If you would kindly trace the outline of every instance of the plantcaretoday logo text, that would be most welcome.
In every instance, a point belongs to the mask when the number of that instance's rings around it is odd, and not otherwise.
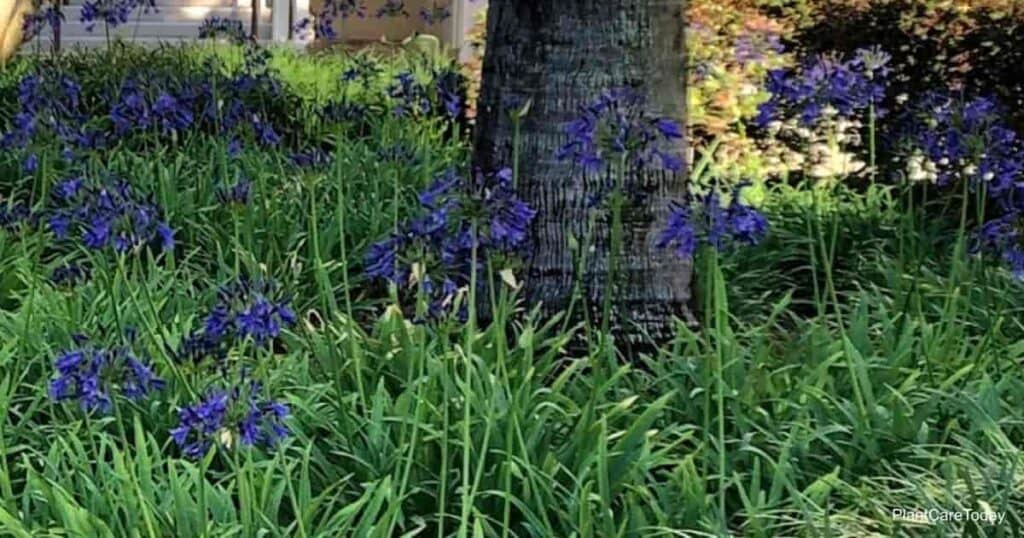
[[[914,523],[929,524],[959,522],[971,522],[992,525],[1002,524],[1005,519],[1006,513],[989,510],[974,510],[968,509],[952,511],[935,508],[928,509],[906,508],[894,508],[891,512],[891,518]]]

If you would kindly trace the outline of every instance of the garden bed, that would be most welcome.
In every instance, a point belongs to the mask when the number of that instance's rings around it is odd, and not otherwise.
[[[896,508],[1002,514],[1001,527],[1020,528],[1024,502],[1021,494],[1024,304],[1019,279],[1024,272],[1017,191],[1024,164],[1013,108],[1019,87],[992,79],[992,96],[972,81],[998,75],[981,61],[960,85],[947,62],[934,76],[950,84],[917,93],[905,52],[871,48],[860,38],[817,44],[806,35],[826,22],[814,3],[750,2],[724,5],[693,5],[690,133],[696,156],[689,164],[692,208],[679,205],[660,242],[695,259],[697,328],[679,319],[671,342],[627,357],[591,320],[545,319],[521,300],[521,254],[532,211],[516,196],[514,171],[471,171],[463,68],[445,55],[410,49],[309,55],[239,43],[143,49],[118,45],[109,50],[16,58],[0,75],[0,528],[16,536],[72,533],[85,536],[559,536],[794,535],[865,536],[928,535],[936,527],[892,516]],[[988,36],[1018,16],[995,17],[948,4]],[[943,523],[949,535],[993,531],[986,521]],[[905,35],[928,51],[936,40]]]

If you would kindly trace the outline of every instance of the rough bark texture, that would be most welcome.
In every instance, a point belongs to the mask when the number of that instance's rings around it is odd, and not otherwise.
[[[562,127],[605,90],[629,87],[646,94],[651,111],[684,124],[685,101],[684,0],[491,0],[488,10],[488,34],[475,147],[475,164],[486,171],[512,165],[514,127],[502,103],[532,100],[532,106],[520,129],[520,193],[537,211],[525,282],[529,301],[544,304],[548,314],[564,308],[571,295],[575,273],[571,238],[582,241],[588,220],[587,195],[595,192],[600,178],[586,177],[573,163],[556,161],[554,153],[567,140]],[[618,330],[637,342],[646,334],[658,342],[670,336],[673,317],[691,318],[689,311],[691,264],[654,248],[655,237],[667,214],[667,202],[684,194],[685,175],[655,170],[642,172],[635,180],[646,196],[641,204],[627,203],[624,213],[624,251],[620,256],[614,320]],[[593,232],[593,247],[582,282],[592,311],[599,312],[608,269],[609,220],[599,219]]]

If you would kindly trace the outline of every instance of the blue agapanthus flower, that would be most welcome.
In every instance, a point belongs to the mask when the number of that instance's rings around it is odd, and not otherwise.
[[[166,252],[173,250],[175,242],[174,231],[163,217],[161,209],[148,197],[141,196],[129,183],[115,179],[99,183],[86,184],[82,178],[74,177],[59,183],[54,191],[54,206],[46,212],[46,222],[51,233],[59,240],[74,240],[76,235],[83,245],[92,250],[112,249],[120,253],[126,253],[151,244]]]
[[[274,128],[271,123],[262,119],[257,115],[253,115],[251,124],[257,140],[261,145],[269,147],[276,146],[281,143],[281,137]]]
[[[908,158],[916,154],[928,160],[935,169],[933,181],[940,186],[949,185],[959,179],[969,181],[974,189],[984,188],[988,195],[1005,208],[1024,208],[1024,198],[1019,179],[1024,172],[1024,142],[1006,122],[1004,108],[993,98],[983,96],[967,99],[945,93],[933,92],[924,95],[908,107],[897,123],[895,150]]]
[[[215,441],[229,448],[236,443],[246,447],[261,446],[272,449],[290,433],[284,423],[290,414],[287,404],[264,397],[262,386],[259,382],[243,378],[239,385],[226,389],[215,389],[208,392],[201,401],[193,405],[180,408],[178,412],[179,424],[169,432],[171,436],[187,458],[198,459],[205,455]]]
[[[183,407],[178,410],[179,423],[174,429],[170,430],[171,437],[180,448],[185,456],[195,460],[206,454],[212,444],[215,437],[224,426],[229,400],[227,392],[211,392],[201,401],[191,406]]]
[[[972,254],[985,255],[991,255],[1002,260],[1015,278],[1024,281],[1024,237],[1021,232],[1024,227],[1021,211],[1012,211],[1004,215],[984,223],[974,235],[974,239],[971,249]]]
[[[238,157],[242,151],[242,142],[237,138],[232,137],[229,141],[226,150],[227,155],[232,158]]]
[[[153,121],[151,106],[142,85],[130,78],[122,82],[117,101],[111,105],[109,116],[114,128],[115,134],[120,136],[133,131],[145,131],[149,129]]]
[[[717,192],[712,191],[703,196],[696,197],[689,203],[671,202],[667,220],[656,241],[656,247],[662,249],[670,249],[680,258],[687,259],[693,256],[699,245],[703,244],[720,251],[734,245],[757,245],[767,234],[769,224],[767,219],[760,211],[742,202],[741,191],[746,185],[742,184],[733,189],[729,204],[723,203],[722,198]]]
[[[267,347],[271,342],[279,337],[284,329],[295,325],[297,318],[287,298],[282,298],[278,285],[270,280],[241,277],[217,290],[217,301],[204,318],[202,326],[184,339],[177,354],[179,358],[198,362],[207,357],[223,359],[230,347],[249,340],[259,347]]]
[[[152,106],[152,111],[155,121],[163,133],[169,133],[173,131],[181,131],[191,126],[193,122],[193,115],[189,106],[185,103],[180,102],[178,98],[164,91],[158,95]]]
[[[352,58],[352,64],[344,70],[340,78],[343,86],[353,82],[359,82],[365,87],[369,87],[370,85],[383,70],[376,60],[370,55],[360,55]]]
[[[477,173],[472,181],[467,181],[452,170],[443,172],[419,195],[420,212],[388,237],[371,245],[364,258],[367,277],[388,281],[402,288],[409,286],[413,294],[425,298],[432,315],[440,315],[448,312],[457,291],[469,285],[474,271],[478,271],[489,259],[516,254],[528,243],[530,226],[537,212],[518,197],[511,185],[512,173],[506,169],[493,174]],[[475,269],[473,262],[474,248],[477,256]]]
[[[402,283],[406,279],[405,266],[400,264],[398,258],[399,250],[402,246],[402,237],[390,237],[389,238],[373,243],[369,248],[365,256],[367,276],[371,279],[383,279],[396,284]]]
[[[514,251],[526,243],[528,239],[529,227],[536,215],[536,210],[519,198],[513,189],[511,170],[503,168],[483,189],[483,211],[487,219],[483,237],[485,245],[505,251]]]
[[[223,185],[217,188],[216,193],[216,197],[221,204],[231,206],[229,205],[243,206],[248,205],[251,200],[251,196],[252,186],[251,181],[243,178],[230,185]]]
[[[465,78],[462,74],[455,70],[448,69],[434,74],[438,102],[445,117],[453,120],[457,119],[462,115],[464,108],[465,82]]]
[[[64,13],[53,5],[46,5],[39,8],[35,12],[26,14],[24,17],[22,28],[22,38],[23,42],[28,42],[34,39],[40,35],[44,29],[48,27],[55,33],[59,32],[65,19]]]
[[[863,115],[873,106],[877,117],[883,117],[885,113],[881,106],[887,92],[890,56],[879,48],[859,50],[847,61],[824,55],[808,58],[799,68],[771,70],[768,75],[767,89],[771,95],[770,99],[760,106],[756,122],[762,128],[773,121],[796,117],[804,125],[815,125],[830,109],[843,118],[848,118]]]
[[[108,413],[112,410],[114,394],[118,393],[133,401],[140,401],[152,392],[164,388],[165,382],[157,376],[151,366],[134,355],[128,347],[105,348],[89,345],[68,350],[58,355],[54,364],[58,376],[50,382],[49,395],[56,401],[77,400],[83,409],[91,412]]]
[[[236,44],[244,44],[250,40],[241,20],[224,18],[214,16],[205,19],[200,26],[198,30],[198,35],[199,39],[212,39],[225,38]]]
[[[244,338],[250,338],[259,345],[263,345],[280,335],[282,328],[293,325],[296,320],[294,313],[286,304],[273,302],[259,296],[247,308],[238,314],[235,321],[238,334]]]
[[[64,142],[74,144],[82,131],[87,115],[82,107],[81,87],[75,79],[67,75],[50,72],[40,72],[26,74],[18,83],[17,92],[17,100],[18,108],[14,115],[11,128],[0,137],[0,149],[24,148],[36,137],[44,133],[54,133]]]
[[[672,248],[678,257],[686,259],[692,256],[696,250],[698,235],[694,223],[690,206],[673,202],[670,205],[669,215],[665,226],[659,235],[656,246],[660,248]]]
[[[425,115],[430,113],[433,107],[427,87],[417,80],[412,72],[405,71],[397,74],[393,82],[389,87],[387,93],[394,103],[393,112],[395,116],[402,117],[415,114]]]
[[[636,169],[652,167],[659,167],[676,173],[682,169],[683,163],[679,155],[681,148],[674,147],[683,136],[683,130],[674,119],[651,115],[645,106],[646,101],[642,95],[631,89],[620,89],[603,93],[596,101],[581,109],[580,116],[565,126],[564,131],[569,140],[555,153],[558,160],[571,160],[587,171],[597,171],[625,157],[628,165]]]
[[[136,9],[140,9],[147,13],[156,10],[155,0],[85,0],[80,11],[80,21],[86,25],[86,30],[92,32],[96,24],[101,22],[112,28],[119,26],[128,22],[130,16]]]

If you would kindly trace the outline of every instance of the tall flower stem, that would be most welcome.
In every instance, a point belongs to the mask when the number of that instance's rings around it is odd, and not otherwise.
[[[876,108],[873,102],[869,105],[868,112],[868,132],[869,154],[869,165],[870,183],[874,186],[877,174],[876,165],[877,164],[876,131],[877,127]]]
[[[449,455],[449,442],[450,414],[449,410],[450,400],[450,378],[448,370],[450,361],[444,360],[442,364],[443,371],[441,372],[442,394],[442,423],[440,445],[441,458],[440,481],[440,491],[438,495],[437,524],[437,536],[446,536],[445,531],[446,511],[448,489]]]
[[[308,183],[309,199],[309,234],[314,266],[314,276],[318,285],[321,298],[321,307],[328,312],[336,312],[338,309],[329,277],[324,267],[319,238],[319,224],[317,196],[317,181],[311,178]]]
[[[393,177],[392,218],[392,232],[397,234],[399,231],[399,209],[401,189],[400,173],[397,171],[393,171]],[[389,284],[391,290],[393,303],[398,304],[398,290],[396,284]],[[395,264],[396,271],[398,262],[396,257]]]
[[[941,324],[943,337],[937,340],[941,342],[946,340],[953,329],[963,287],[961,279],[966,254],[968,209],[970,200],[970,181],[962,179],[961,203],[957,233],[957,237],[954,247],[953,256],[943,307]]]
[[[477,222],[471,225],[470,231],[472,240],[471,251],[470,283],[468,308],[469,312],[465,332],[465,339],[463,344],[464,376],[461,382],[463,395],[462,454],[462,492],[460,525],[458,533],[459,538],[464,538],[468,536],[470,513],[472,502],[470,462],[472,454],[471,417],[473,357],[473,346],[476,336],[477,310],[478,255]]]
[[[814,193],[815,209],[815,227],[817,238],[816,245],[820,252],[825,280],[825,296],[822,300],[824,302],[820,308],[823,323],[827,314],[827,303],[831,302],[837,325],[843,344],[843,348],[851,384],[860,418],[863,424],[868,424],[868,409],[874,407],[868,405],[865,393],[866,388],[861,386],[860,376],[854,363],[855,356],[848,347],[848,341],[842,309],[842,305],[839,299],[833,273],[833,267],[839,215],[830,213],[829,217],[831,225],[830,236],[827,240],[824,231],[823,214],[819,200],[820,194],[816,189]]]
[[[361,403],[366,410],[366,396],[362,376],[361,352],[356,344],[354,336],[355,330],[355,324],[349,280],[349,261],[347,247],[347,232],[348,216],[347,212],[348,194],[346,183],[342,178],[341,169],[340,147],[341,133],[338,132],[338,150],[335,155],[334,164],[336,168],[336,179],[338,191],[337,203],[338,221],[338,234],[342,267],[342,282],[345,306],[346,322],[349,332],[348,338],[350,355],[354,363],[355,377]]]
[[[617,288],[616,283],[618,276],[619,258],[621,254],[623,229],[622,214],[626,170],[627,154],[624,153],[614,172],[615,187],[610,198],[611,203],[610,246],[607,256],[607,273],[603,297],[602,318],[602,331],[604,338],[609,336],[611,329],[611,320],[613,303]],[[610,345],[609,349],[613,349]]]
[[[197,468],[197,484],[199,488],[199,497],[200,521],[202,525],[201,536],[206,536],[208,525],[208,514],[206,490],[206,474],[212,455],[209,453],[202,457]]]
[[[584,318],[584,330],[589,334],[590,330],[589,307],[583,289],[583,279],[586,272],[588,261],[588,255],[591,247],[596,218],[596,212],[590,211],[587,218],[582,240],[576,247],[577,254],[574,270],[575,271],[573,289],[563,322],[561,332],[564,333],[569,330],[569,326],[572,322],[577,301],[584,303],[581,311]],[[592,340],[588,337],[588,342]]]

